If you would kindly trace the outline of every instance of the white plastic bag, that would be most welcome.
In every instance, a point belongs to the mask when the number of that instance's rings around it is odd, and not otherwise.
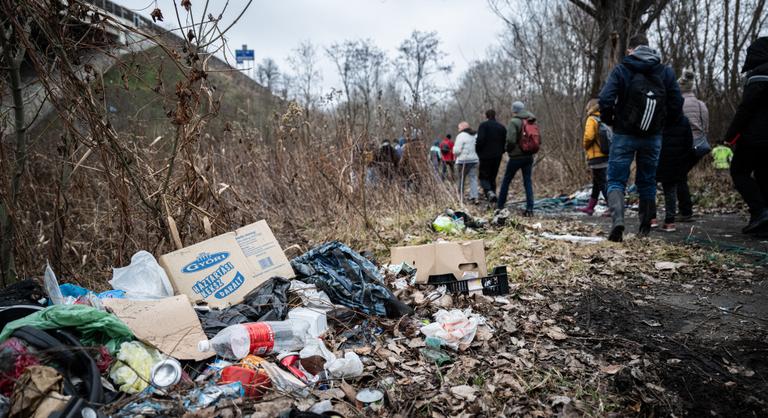
[[[132,256],[130,266],[119,268],[113,268],[113,279],[109,281],[114,289],[126,291],[126,299],[158,299],[173,296],[174,291],[165,271],[159,265],[153,255],[143,250],[136,253]]]
[[[330,376],[337,379],[355,377],[362,375],[363,371],[363,366],[362,362],[357,354],[353,352],[347,352],[343,358],[338,358],[330,362],[325,364],[325,368],[328,372]]]
[[[457,309],[450,310],[452,311],[440,310],[435,314],[435,322],[429,324],[419,329],[426,337],[436,337],[442,339],[447,347],[462,351],[466,350],[474,339],[478,326],[482,322],[482,318],[476,314],[472,314],[470,310],[463,312]]]

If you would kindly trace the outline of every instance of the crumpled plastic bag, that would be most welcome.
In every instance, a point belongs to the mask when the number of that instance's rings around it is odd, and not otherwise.
[[[364,368],[362,361],[356,353],[350,351],[346,353],[343,358],[338,358],[326,364],[325,367],[331,377],[337,379],[355,377],[362,375]]]
[[[287,292],[291,285],[291,281],[280,277],[273,277],[246,294],[242,303],[221,310],[197,311],[198,317],[208,338],[212,338],[227,326],[247,322],[280,321],[285,319],[289,309]]]
[[[110,371],[109,376],[116,385],[119,385],[119,390],[126,393],[133,394],[140,392],[147,388],[150,383],[152,367],[163,360],[160,353],[155,349],[137,341],[122,343],[116,361]]]
[[[78,332],[81,343],[85,346],[97,346],[102,345],[106,346],[110,353],[115,353],[122,342],[135,340],[133,333],[127,325],[111,314],[86,305],[54,305],[7,324],[0,334],[0,342],[5,341],[16,330],[24,326],[29,326],[44,330],[64,328],[73,328]]]
[[[297,294],[301,298],[302,306],[311,309],[318,311],[327,312],[334,309],[334,306],[327,294],[322,291],[317,289],[315,285],[302,282],[298,280],[292,280],[290,283],[290,287],[289,292]]]
[[[326,361],[324,368],[328,373],[330,377],[338,379],[343,378],[357,377],[363,374],[364,368],[362,361],[356,353],[349,351],[340,359],[327,348],[321,339],[317,338],[308,340],[304,348],[300,351],[299,356],[303,359],[315,356],[322,356]]]
[[[291,261],[292,266],[297,275],[297,279],[307,283],[313,284],[320,290],[326,293],[332,302],[369,315],[387,316],[393,318],[397,318],[412,313],[412,309],[397,299],[389,288],[385,285],[384,278],[373,263],[347,246],[337,241],[332,241],[318,246]]]
[[[459,218],[455,219],[445,215],[441,215],[436,217],[432,224],[433,229],[437,232],[440,232],[448,234],[457,234],[461,232],[465,229],[465,225],[463,219]]]
[[[131,258],[131,262],[128,266],[119,268],[113,268],[113,278],[108,282],[112,285],[113,289],[126,291],[125,297],[129,299],[159,299],[174,296],[174,291],[165,271],[157,262],[153,255],[143,250],[134,254]]]
[[[443,340],[444,345],[454,350],[464,351],[469,347],[475,336],[478,326],[484,321],[480,315],[472,314],[470,310],[463,311],[456,309],[448,311],[440,309],[434,316],[436,321],[420,328],[420,331],[427,337],[435,337]]]

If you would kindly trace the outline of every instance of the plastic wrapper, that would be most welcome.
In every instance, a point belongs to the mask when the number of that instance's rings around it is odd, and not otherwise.
[[[261,363],[261,365],[269,376],[274,388],[282,392],[289,394],[293,394],[302,397],[307,397],[309,394],[309,389],[307,385],[294,375],[282,369],[275,364],[267,361]]]
[[[464,221],[460,218],[456,219],[443,215],[439,215],[441,216],[436,217],[432,224],[433,229],[438,232],[449,234],[457,234],[461,232],[465,229]]]
[[[114,289],[125,291],[125,297],[131,299],[158,299],[173,296],[174,294],[173,288],[164,270],[157,262],[153,255],[145,251],[139,251],[132,256],[130,265],[120,268],[113,268],[113,278],[109,282]]]
[[[131,341],[135,338],[129,327],[114,315],[89,306],[81,305],[54,305],[7,324],[0,334],[0,342],[6,340],[15,330],[24,326],[29,326],[44,330],[66,328],[74,328],[78,333],[82,344],[86,346],[97,346],[102,345],[106,346],[110,353],[115,353],[122,342]]]
[[[470,310],[464,311],[454,309],[449,311],[443,310],[439,310],[435,315],[435,322],[429,324],[421,327],[420,331],[427,337],[435,337],[443,340],[445,346],[455,350],[463,351],[467,349],[473,340],[476,334],[477,328],[483,319],[477,314],[471,314]]]
[[[344,378],[357,377],[363,374],[364,367],[361,360],[357,354],[353,352],[346,352],[343,358],[338,358],[330,362],[326,363],[325,367],[331,377],[336,378]]]

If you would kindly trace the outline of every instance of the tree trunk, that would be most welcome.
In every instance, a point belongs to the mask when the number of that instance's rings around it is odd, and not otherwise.
[[[4,58],[10,67],[8,71],[13,102],[15,122],[14,120],[16,141],[15,162],[11,182],[11,189],[7,201],[3,202],[0,208],[0,217],[2,236],[0,243],[0,274],[3,286],[7,286],[17,281],[17,274],[15,264],[15,227],[14,218],[21,186],[21,181],[25,168],[27,157],[26,123],[24,111],[24,103],[22,93],[22,86],[20,70],[26,50],[22,45],[12,45],[12,29],[4,33],[0,34]]]

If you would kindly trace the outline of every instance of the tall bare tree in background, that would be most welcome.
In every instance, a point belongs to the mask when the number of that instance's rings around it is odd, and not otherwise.
[[[257,65],[256,74],[257,80],[272,93],[277,92],[280,81],[280,72],[277,63],[272,58],[266,57]]]
[[[288,61],[293,71],[290,82],[294,87],[294,95],[299,101],[307,112],[313,109],[317,100],[317,94],[318,84],[322,79],[322,75],[319,69],[319,59],[316,46],[308,40],[303,42],[294,50],[292,55],[288,57]]]
[[[410,37],[404,40],[398,48],[398,55],[395,61],[395,68],[399,77],[406,85],[410,93],[413,106],[417,108],[422,105],[425,98],[432,90],[431,78],[435,75],[441,73],[450,73],[451,65],[445,63],[446,55],[440,48],[440,41],[436,32],[429,32],[413,31]]]
[[[385,53],[370,40],[356,40],[336,43],[327,48],[326,52],[336,66],[346,101],[343,105],[350,128],[354,131],[357,122],[358,108],[363,111],[362,119],[363,129],[367,135],[372,120],[374,101],[381,88],[381,79],[385,71],[386,59]]]

